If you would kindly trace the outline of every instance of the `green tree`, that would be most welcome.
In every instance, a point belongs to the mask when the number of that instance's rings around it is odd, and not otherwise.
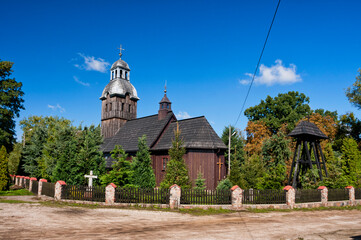
[[[0,146],[5,146],[8,152],[10,152],[15,141],[15,117],[19,117],[20,110],[25,109],[23,105],[24,101],[22,97],[24,94],[21,88],[23,83],[15,81],[15,78],[9,78],[12,72],[13,72],[12,68],[13,64],[12,62],[4,61],[0,61]]]
[[[224,179],[220,181],[219,182],[216,188],[218,190],[230,190],[233,186],[232,182],[227,178],[225,179]]]
[[[361,141],[361,121],[355,117],[353,113],[351,112],[340,116],[338,121],[337,126],[336,140],[334,141],[333,148],[337,151],[341,151],[342,144],[344,139],[347,138],[353,138],[356,142],[360,143]]]
[[[361,69],[359,69],[358,71],[359,73],[357,77],[356,75],[356,80],[353,84],[353,85],[347,88],[345,93],[350,103],[359,109],[361,109]]]
[[[16,143],[14,146],[13,150],[9,155],[8,168],[9,174],[15,175],[16,174],[17,174],[20,161],[22,155],[22,151],[23,147],[22,147],[21,143]]]
[[[253,107],[246,109],[244,115],[251,121],[255,121],[260,120],[264,121],[271,131],[273,133],[277,133],[281,126],[285,123],[287,124],[287,132],[290,132],[295,126],[298,120],[307,115],[311,113],[311,109],[309,105],[309,98],[305,94],[292,91],[284,94],[281,93],[277,96],[273,98],[269,96],[264,100],[261,100],[261,103]]]
[[[247,189],[251,188],[262,189],[265,175],[266,174],[264,164],[262,161],[261,157],[257,154],[253,154],[253,155],[245,160],[241,167],[241,182],[239,186],[243,189]]]
[[[204,180],[202,172],[198,172],[197,177],[197,179],[195,181],[195,185],[194,189],[198,191],[202,191],[206,189],[205,178]]]
[[[120,145],[116,145],[114,149],[113,149],[111,153],[111,157],[115,160],[112,166],[112,170],[108,173],[101,176],[101,181],[102,185],[107,185],[111,183],[113,183],[119,187],[130,187],[134,185],[131,185],[133,172],[131,166],[131,164],[127,159],[128,156]]]
[[[0,191],[4,190],[7,187],[9,179],[8,170],[8,155],[5,147],[3,145],[0,150]]]
[[[170,160],[167,165],[165,177],[161,183],[161,188],[168,188],[174,184],[176,184],[182,188],[190,188],[191,184],[188,174],[188,170],[184,160],[183,155],[187,152],[183,146],[183,141],[180,136],[181,132],[180,131],[177,122],[177,130],[173,131],[175,136],[172,142],[172,147],[169,151]]]
[[[132,183],[136,186],[140,187],[141,188],[154,188],[156,184],[155,175],[153,171],[153,169],[151,165],[151,156],[149,150],[149,148],[147,144],[146,135],[143,135],[142,137],[138,139],[138,150],[135,157],[132,158],[132,167],[134,172],[133,175],[133,179]]]
[[[361,154],[359,150],[358,149],[357,144],[355,140],[350,138],[345,138],[343,142],[342,148],[342,158],[341,156],[342,161],[341,164],[343,172],[347,179],[348,185],[352,185],[357,187],[360,186],[361,168]]]
[[[341,156],[336,156],[335,153],[332,148],[332,144],[331,143],[327,143],[323,151],[326,162],[326,165],[328,173],[328,177],[325,177],[325,178],[323,182],[318,185],[323,185],[329,188],[338,189],[343,188],[347,186],[347,179],[342,170],[342,163]]]
[[[244,142],[245,142],[242,136],[240,131],[238,131],[235,127],[231,126],[231,161],[232,161],[239,166],[244,162],[245,157],[244,146]],[[221,138],[224,144],[228,147],[229,145],[229,127],[226,126],[223,131],[222,136]],[[228,170],[228,149],[225,154],[226,166]],[[231,170],[232,172],[232,167],[233,165],[231,162]]]

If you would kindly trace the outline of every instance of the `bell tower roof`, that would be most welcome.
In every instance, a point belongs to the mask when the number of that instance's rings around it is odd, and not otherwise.
[[[167,113],[172,111],[171,108],[171,103],[167,96],[167,90],[165,85],[164,95],[162,99],[159,103],[158,119],[160,120],[166,117]]]

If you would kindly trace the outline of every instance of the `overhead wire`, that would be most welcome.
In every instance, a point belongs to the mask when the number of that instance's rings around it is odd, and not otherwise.
[[[264,44],[259,58],[257,64],[249,87],[244,101],[242,107],[235,123],[234,126],[236,126],[243,111],[247,100],[251,89],[257,73],[259,66],[261,60],[267,43],[272,27],[280,4],[281,0],[279,0],[273,16],[272,21],[269,28]]]

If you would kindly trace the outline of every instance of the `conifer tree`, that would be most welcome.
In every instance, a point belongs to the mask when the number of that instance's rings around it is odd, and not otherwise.
[[[8,155],[5,147],[3,145],[0,150],[0,191],[4,190],[7,187],[9,178],[8,171]]]
[[[101,181],[102,185],[107,185],[111,183],[113,183],[119,187],[131,187],[134,185],[131,185],[132,177],[133,172],[131,168],[131,163],[127,160],[127,156],[128,156],[120,145],[116,145],[114,149],[113,149],[111,153],[111,157],[115,160],[113,165],[112,166],[113,169],[108,173],[101,176]]]
[[[206,189],[205,178],[204,180],[203,175],[199,170],[197,177],[197,179],[195,181],[195,185],[194,189],[198,191],[202,191]]]
[[[174,132],[174,139],[172,142],[172,147],[169,151],[170,160],[167,165],[165,177],[161,183],[161,188],[168,188],[174,184],[176,184],[183,188],[190,188],[191,184],[188,174],[188,170],[184,161],[183,156],[186,152],[185,148],[182,147],[183,141],[180,136],[181,132],[177,122],[177,128]]]
[[[142,137],[138,139],[138,150],[135,157],[133,157],[132,161],[133,177],[132,184],[138,187],[143,188],[154,188],[156,184],[155,177],[152,166],[151,165],[151,158],[148,145],[147,146],[146,135],[143,135]]]
[[[22,143],[16,143],[14,146],[13,151],[9,153],[8,168],[9,174],[13,174],[13,175],[17,174],[20,161],[22,153],[23,148],[21,144]]]

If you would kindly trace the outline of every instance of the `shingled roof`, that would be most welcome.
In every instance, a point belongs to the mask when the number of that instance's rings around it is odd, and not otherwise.
[[[181,138],[183,139],[185,148],[200,149],[228,149],[213,129],[204,116],[188,119],[178,121],[181,134]],[[174,132],[176,129],[177,123],[173,121],[166,130],[162,136],[159,141],[151,150],[169,150],[172,146],[172,141],[174,138]]]
[[[304,138],[310,137],[320,139],[326,139],[328,138],[314,123],[307,121],[303,121],[299,123],[288,136],[299,138],[306,137]]]
[[[106,153],[110,152],[114,149],[115,145],[121,145],[126,152],[134,152],[138,150],[138,138],[145,134],[147,137],[147,143],[149,147],[157,140],[167,124],[173,116],[173,112],[169,112],[165,118],[158,120],[158,115],[152,115],[150,116],[127,121],[118,131],[114,136],[105,140],[101,150]]]

